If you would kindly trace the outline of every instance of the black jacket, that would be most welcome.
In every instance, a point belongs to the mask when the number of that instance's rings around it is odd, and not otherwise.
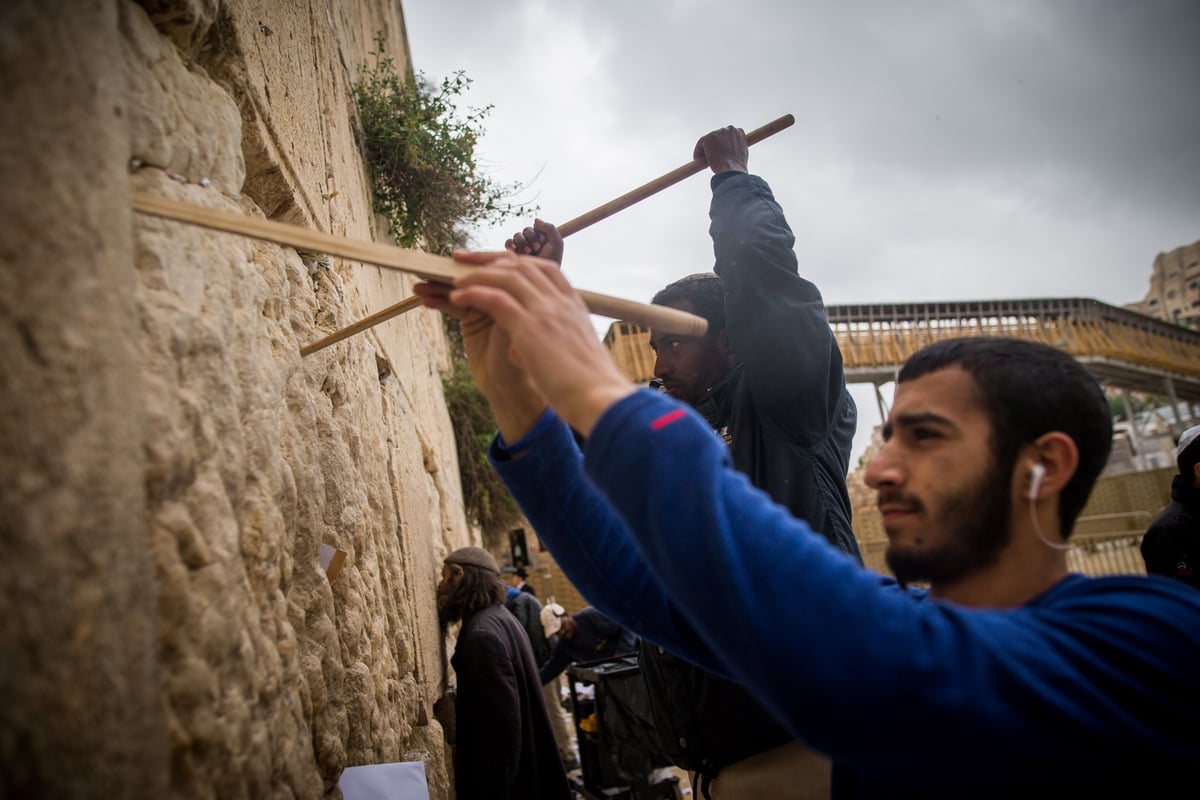
[[[456,792],[459,800],[567,800],[572,797],[544,703],[544,697],[528,638],[513,615],[499,604],[464,618],[452,662],[457,676],[455,771]]]
[[[1146,531],[1141,544],[1141,551],[1148,573],[1176,578],[1200,589],[1200,491],[1194,487],[1191,476],[1177,475],[1173,478],[1171,493],[1172,502],[1163,510]]]
[[[542,609],[542,605],[535,595],[510,588],[506,590],[506,599],[505,606],[516,618],[528,636],[536,664],[540,667],[550,657],[550,645],[545,635],[540,617]]]
[[[577,626],[576,634],[570,640],[558,635],[550,639],[550,656],[540,667],[539,675],[543,684],[550,682],[559,675],[569,666],[574,663],[614,657],[620,655],[636,652],[638,647],[638,637],[606,617],[594,608],[586,607],[571,615]]]
[[[722,173],[712,178],[713,196],[710,214],[716,266],[725,291],[726,330],[741,365],[726,375],[695,407],[730,444],[734,467],[840,549],[862,562],[851,524],[851,507],[845,483],[857,409],[847,390],[840,351],[826,318],[822,299],[815,285],[799,276],[792,233],[765,180],[743,173]],[[711,776],[723,767],[792,739],[743,689],[643,641],[641,663],[661,744],[668,756],[679,766]]]

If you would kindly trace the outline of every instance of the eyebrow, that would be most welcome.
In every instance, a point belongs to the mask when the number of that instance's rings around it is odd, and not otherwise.
[[[935,424],[950,427],[954,426],[953,422],[944,416],[930,412],[901,414],[895,421],[890,420],[884,424],[881,433],[885,441],[891,438],[894,427],[912,427],[924,424]]]

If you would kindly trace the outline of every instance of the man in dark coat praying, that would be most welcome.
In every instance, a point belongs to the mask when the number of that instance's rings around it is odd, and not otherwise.
[[[504,607],[505,591],[495,559],[481,547],[464,547],[446,556],[437,590],[439,616],[443,625],[462,620],[452,663],[457,676],[455,769],[456,792],[459,800],[504,798],[538,800],[568,800],[572,797],[547,714],[537,668],[527,635],[513,616]]]

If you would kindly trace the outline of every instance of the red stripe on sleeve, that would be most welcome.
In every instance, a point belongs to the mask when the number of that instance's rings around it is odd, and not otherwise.
[[[686,411],[682,408],[678,408],[654,420],[651,424],[651,428],[656,431],[661,429],[685,416]]]

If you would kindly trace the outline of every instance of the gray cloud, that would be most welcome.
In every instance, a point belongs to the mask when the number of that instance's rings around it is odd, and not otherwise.
[[[1084,296],[1119,305],[1142,299],[1156,254],[1200,239],[1200,4],[1189,0],[934,0],[840,3],[779,0],[569,3],[535,0],[501,3],[445,0],[404,5],[415,66],[436,77],[463,68],[475,82],[465,101],[494,107],[480,153],[503,181],[530,181],[545,218],[562,222],[688,160],[697,137],[725,123],[752,128],[788,111],[798,124],[752,150],[750,167],[769,180],[795,229],[802,266],[831,303]],[[569,239],[566,271],[579,286],[641,300],[674,277],[712,264],[707,231],[707,183],[698,176]],[[477,231],[478,246],[498,247],[517,222]],[[868,434],[875,411],[863,405],[863,426]]]

